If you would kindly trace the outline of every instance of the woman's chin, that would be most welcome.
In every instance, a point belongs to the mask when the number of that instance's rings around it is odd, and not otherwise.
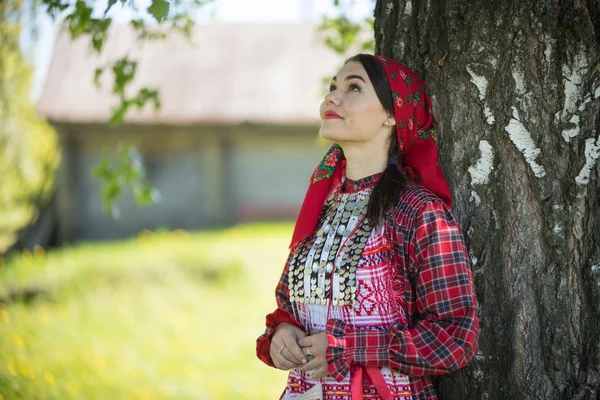
[[[340,130],[329,129],[325,127],[321,127],[319,134],[321,138],[322,138],[329,141],[336,142],[344,138],[343,132],[338,131]]]

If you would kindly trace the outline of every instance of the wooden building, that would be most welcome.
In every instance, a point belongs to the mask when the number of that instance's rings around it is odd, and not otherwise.
[[[328,146],[318,138],[319,117],[318,108],[325,92],[324,80],[332,76],[344,60],[326,48],[314,25],[199,25],[193,30],[191,42],[179,33],[170,33],[165,40],[140,43],[134,31],[127,27],[112,27],[101,55],[94,54],[87,39],[72,40],[67,30],[59,31],[50,68],[38,107],[39,112],[51,122],[59,134],[62,150],[57,206],[60,241],[114,238],[132,235],[143,229],[196,229],[234,224],[242,221],[272,219],[293,219],[297,214],[311,173]],[[139,209],[128,192],[117,202],[122,216],[116,220],[102,211],[101,182],[91,175],[92,167],[105,155],[113,153],[119,143],[134,144],[142,155],[149,178],[162,195],[160,203]],[[113,78],[110,71],[104,72],[99,89],[93,84],[94,70],[126,55],[139,62],[133,89],[146,86],[160,90],[161,108],[156,113],[151,106],[128,113],[123,124],[112,128],[108,124],[112,109],[120,100],[111,94]]]

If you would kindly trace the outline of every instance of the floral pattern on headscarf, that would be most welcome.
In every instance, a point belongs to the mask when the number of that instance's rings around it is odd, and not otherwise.
[[[396,130],[397,140],[400,151],[400,165],[410,168],[418,176],[420,183],[443,200],[446,204],[451,205],[452,199],[445,177],[438,164],[438,134],[437,123],[433,116],[431,99],[427,92],[427,83],[420,79],[416,73],[405,65],[381,56],[375,56],[383,68],[388,78],[393,99],[394,115],[396,122]]]
[[[312,184],[321,181],[319,180],[327,179],[331,178],[335,170],[336,166],[343,156],[343,149],[337,144],[333,144],[323,158],[322,160],[315,170],[314,175],[313,173]]]

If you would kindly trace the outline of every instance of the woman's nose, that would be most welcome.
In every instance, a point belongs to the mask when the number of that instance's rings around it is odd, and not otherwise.
[[[325,95],[325,100],[327,104],[338,105],[340,104],[341,100],[339,95],[336,90],[330,92]]]

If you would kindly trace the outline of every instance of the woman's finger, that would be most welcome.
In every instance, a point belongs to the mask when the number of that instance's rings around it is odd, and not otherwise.
[[[295,363],[291,362],[282,356],[280,355],[275,355],[277,356],[272,357],[274,365],[279,369],[284,370],[288,370],[293,369],[298,367]]]
[[[280,353],[281,346],[276,346],[273,342],[271,345],[270,354],[274,364],[278,369],[288,370],[297,367],[298,365],[288,359],[282,354],[283,350]]]
[[[308,362],[302,366],[303,369],[308,372],[320,368],[324,363],[326,366],[326,362],[324,358],[314,358],[313,360]]]
[[[285,347],[281,354],[289,361],[293,363],[297,366],[301,366],[304,362],[302,361],[306,360],[306,359],[303,355],[300,361],[297,361],[297,357],[289,350]]]
[[[313,336],[305,336],[305,337],[298,340],[297,342],[299,346],[304,347],[311,347],[313,344],[313,340],[314,340]]]
[[[303,365],[307,361],[305,356],[300,347],[294,338],[285,336],[283,339],[286,346],[285,347],[282,353],[285,352],[285,357],[289,360],[294,362],[298,365]]]

